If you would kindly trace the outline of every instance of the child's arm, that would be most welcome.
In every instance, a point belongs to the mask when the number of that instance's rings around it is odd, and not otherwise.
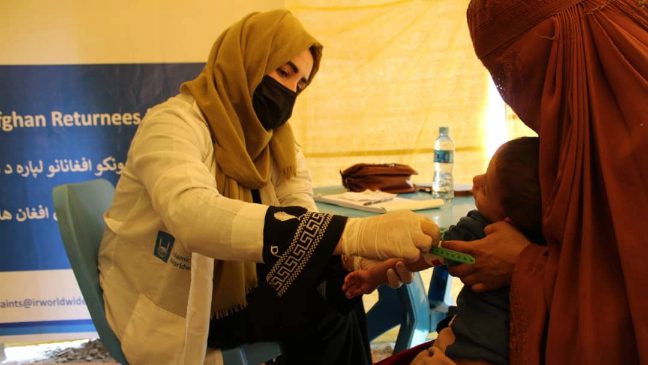
[[[419,260],[411,263],[407,263],[401,259],[390,259],[379,262],[372,261],[372,263],[365,268],[361,268],[350,273],[346,276],[342,287],[348,299],[362,294],[368,294],[374,291],[379,285],[387,283],[398,278],[395,272],[407,270],[411,272],[420,271],[431,267],[422,257]]]

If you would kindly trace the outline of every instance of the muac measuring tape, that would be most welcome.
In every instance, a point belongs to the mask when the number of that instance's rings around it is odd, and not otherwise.
[[[452,261],[468,264],[474,264],[475,260],[473,256],[467,254],[452,250],[436,246],[431,249],[430,253],[437,255]]]

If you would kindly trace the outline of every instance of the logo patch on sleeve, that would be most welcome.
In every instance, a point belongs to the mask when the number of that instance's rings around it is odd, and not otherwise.
[[[154,250],[154,255],[163,261],[167,262],[170,256],[175,239],[172,235],[162,231],[159,231],[156,240]]]

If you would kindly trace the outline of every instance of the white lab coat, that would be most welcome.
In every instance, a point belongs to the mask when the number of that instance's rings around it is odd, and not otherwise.
[[[128,153],[128,158],[117,186],[112,206],[105,214],[106,231],[101,244],[99,258],[100,280],[104,293],[107,319],[120,341],[130,364],[222,364],[221,352],[206,348],[210,315],[214,259],[262,262],[263,226],[267,206],[229,199],[220,195],[216,187],[214,150],[207,125],[192,96],[179,95],[149,110],[138,129]],[[312,195],[312,185],[302,152],[297,145],[297,176],[279,184],[273,165],[271,182],[259,191],[264,204],[285,206],[296,205],[316,210]],[[160,231],[169,234],[175,239],[170,249],[168,236],[160,236]]]

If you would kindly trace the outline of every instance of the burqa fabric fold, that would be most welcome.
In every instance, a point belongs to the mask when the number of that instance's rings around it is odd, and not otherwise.
[[[491,74],[504,99],[527,125],[540,135],[540,174],[543,208],[543,231],[548,243],[547,248],[529,246],[520,256],[513,277],[511,297],[511,364],[648,364],[648,252],[644,223],[648,204],[648,4],[643,0],[589,1],[561,0],[472,0],[467,11],[468,22],[476,53]]]

